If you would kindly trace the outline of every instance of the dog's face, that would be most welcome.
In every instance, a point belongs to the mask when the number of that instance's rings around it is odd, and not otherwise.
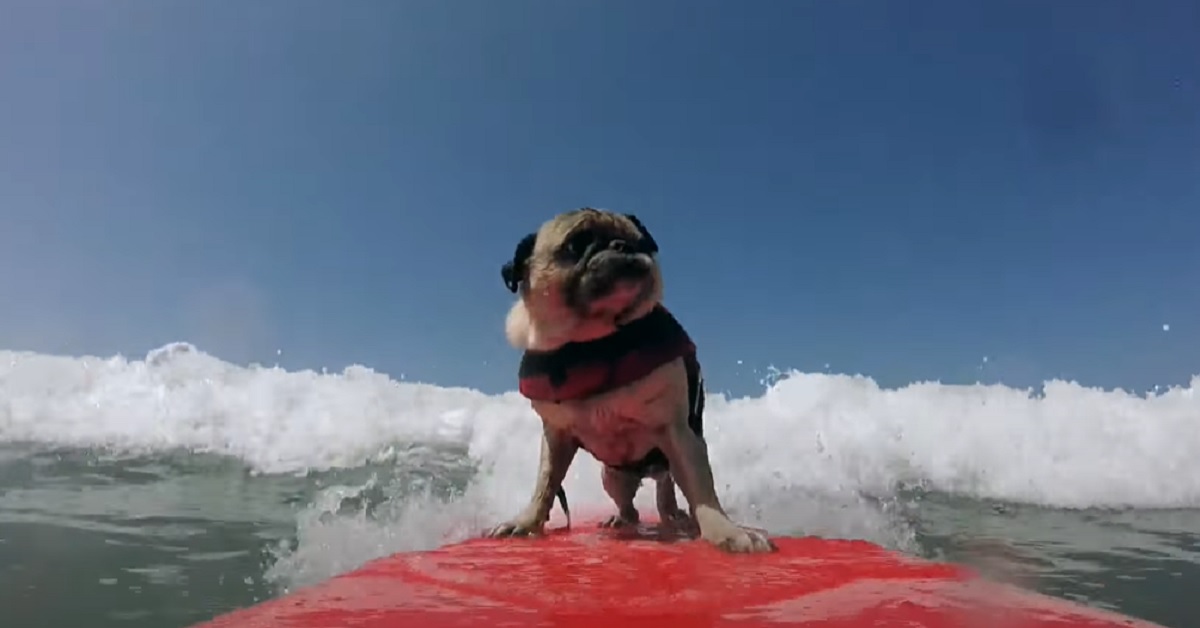
[[[635,216],[588,208],[564,212],[544,223],[538,231],[525,236],[518,245],[513,257],[502,269],[503,278],[511,291],[520,293],[527,325],[569,334],[569,328],[591,323],[621,324],[647,313],[662,297],[662,279],[656,259],[657,243]],[[530,344],[513,342],[519,346]]]

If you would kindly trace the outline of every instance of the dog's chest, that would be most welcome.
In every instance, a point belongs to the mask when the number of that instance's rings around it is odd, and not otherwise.
[[[618,395],[605,400],[592,399],[587,401],[537,404],[537,410],[544,420],[557,428],[570,432],[588,452],[603,463],[617,465],[640,460],[657,445],[669,420],[669,408],[629,395]]]
[[[545,401],[532,401],[533,407],[542,419],[553,427],[571,433],[587,451],[603,463],[617,465],[639,461],[661,443],[670,425],[681,417],[680,408],[686,408],[686,376],[682,360],[677,359],[661,367],[646,377],[634,383],[606,393],[585,399],[559,402]]]
[[[617,408],[601,405],[579,412],[572,423],[571,431],[582,446],[600,461],[611,464],[620,464],[635,461],[645,456],[655,445],[662,430],[656,426],[652,427],[639,418],[620,412]]]

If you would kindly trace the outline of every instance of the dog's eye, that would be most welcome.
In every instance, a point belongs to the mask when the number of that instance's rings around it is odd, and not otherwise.
[[[595,240],[595,235],[590,232],[580,232],[569,238],[565,244],[564,250],[570,255],[575,258],[581,257]]]

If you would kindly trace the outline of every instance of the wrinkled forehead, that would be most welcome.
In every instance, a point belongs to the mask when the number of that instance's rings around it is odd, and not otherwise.
[[[539,231],[538,240],[539,247],[555,247],[577,234],[584,233],[611,238],[640,239],[640,232],[634,224],[622,215],[590,209],[580,209],[565,213],[546,222]]]

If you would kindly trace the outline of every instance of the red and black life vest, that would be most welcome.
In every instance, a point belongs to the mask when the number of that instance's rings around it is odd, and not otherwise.
[[[648,375],[656,369],[678,358],[684,358],[688,381],[689,425],[698,436],[703,436],[704,389],[695,345],[680,323],[660,304],[645,316],[619,328],[615,333],[592,341],[569,343],[551,351],[526,350],[522,358],[519,370],[519,390],[527,399],[543,401],[563,401],[583,399],[628,385]],[[666,459],[661,450],[655,449],[642,460],[618,468],[643,474],[653,471],[655,467],[667,468]]]

